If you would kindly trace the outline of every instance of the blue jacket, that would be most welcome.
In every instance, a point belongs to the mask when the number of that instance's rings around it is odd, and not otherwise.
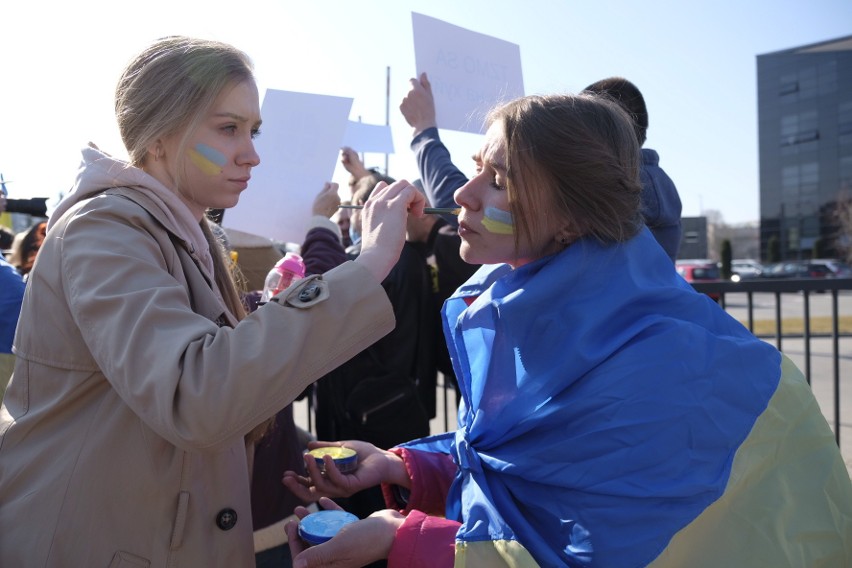
[[[15,267],[0,257],[0,353],[12,353],[12,345],[24,295],[25,283]]]
[[[681,220],[682,206],[675,184],[663,169],[659,167],[659,154],[652,149],[642,148],[642,165],[640,173],[642,188],[642,214],[647,225],[656,239],[674,262],[680,248],[682,233],[682,224]]]

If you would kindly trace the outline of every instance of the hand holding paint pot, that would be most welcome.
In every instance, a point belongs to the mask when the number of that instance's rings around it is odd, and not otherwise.
[[[303,507],[297,507],[294,512],[301,519],[299,523],[292,521],[287,524],[286,529],[294,566],[316,567],[325,566],[332,566],[336,568],[359,567],[387,558],[399,527],[403,524],[405,518],[401,513],[391,510],[384,510],[374,513],[365,519],[352,521],[351,517],[330,499],[322,498],[318,503],[323,510],[313,514]],[[340,526],[330,528],[328,532],[334,532],[328,539],[321,538],[322,542],[313,545],[308,539],[317,536],[310,531],[324,532],[314,526],[314,519],[322,521],[327,520]]]
[[[324,457],[328,456],[332,459],[333,463],[341,473],[347,474],[355,471],[358,466],[358,455],[354,449],[338,446],[327,446],[312,449],[307,452],[310,457],[313,457],[322,474],[326,472],[326,465]]]
[[[352,440],[343,442],[313,441],[308,443],[309,450],[319,450],[319,457],[311,452],[305,454],[305,468],[307,476],[294,471],[285,471],[282,480],[283,485],[304,502],[312,502],[321,497],[337,498],[350,496],[364,489],[387,483],[410,489],[411,481],[402,459],[394,453],[379,448],[367,442]],[[327,454],[336,450],[353,450],[357,455],[356,468],[346,473],[341,473],[337,466],[337,461]]]
[[[303,517],[299,523],[299,536],[310,546],[321,544],[330,540],[345,526],[359,520],[357,516],[346,511],[334,510],[321,510]]]

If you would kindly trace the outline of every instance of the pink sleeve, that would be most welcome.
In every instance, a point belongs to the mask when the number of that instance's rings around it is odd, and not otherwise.
[[[414,510],[408,514],[402,526],[398,529],[388,557],[388,568],[450,568],[454,565],[455,551],[455,535],[460,527],[460,523],[437,517],[429,516],[420,511]]]
[[[458,470],[456,466],[448,455],[444,454],[396,447],[389,451],[401,457],[411,480],[411,488],[407,503],[399,503],[395,497],[393,486],[386,484],[382,484],[382,489],[387,507],[398,510],[406,514],[415,509],[431,514],[444,516],[446,501],[449,489]]]

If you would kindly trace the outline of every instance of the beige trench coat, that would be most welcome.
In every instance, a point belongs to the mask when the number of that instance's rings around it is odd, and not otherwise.
[[[80,204],[51,228],[28,285],[16,340],[17,364],[0,413],[0,566],[144,567],[249,567],[254,566],[247,458],[242,436],[289,403],[310,384],[391,330],[394,324],[392,310],[379,283],[357,263],[348,262],[319,278],[298,284],[232,328],[221,324],[232,319],[187,246],[170,230],[167,216],[131,190],[117,189]]]

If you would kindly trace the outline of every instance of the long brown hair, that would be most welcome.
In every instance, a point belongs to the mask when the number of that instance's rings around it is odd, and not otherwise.
[[[622,242],[637,234],[642,225],[640,209],[641,183],[639,178],[640,152],[631,119],[619,105],[608,99],[592,94],[566,95],[522,97],[497,108],[489,116],[489,124],[501,120],[506,146],[509,205],[516,225],[516,246],[522,235],[530,239],[548,227],[568,225],[577,236],[592,236],[604,242]]]

